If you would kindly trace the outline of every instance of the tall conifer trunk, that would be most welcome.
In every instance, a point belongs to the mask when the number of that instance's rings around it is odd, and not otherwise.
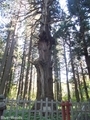
[[[67,95],[69,101],[71,99],[70,92],[69,82],[68,75],[68,68],[67,61],[66,54],[65,41],[63,39],[63,43],[64,55],[65,65],[66,73],[66,77],[67,89]]]
[[[45,99],[47,96],[48,98],[49,99],[53,99],[53,86],[52,71],[52,66],[51,55],[52,41],[53,39],[50,34],[50,23],[49,25],[51,18],[51,17],[49,9],[49,4],[53,2],[53,0],[52,1],[48,0],[43,0],[41,9],[42,9],[41,23],[40,32],[38,44],[38,48],[39,56],[38,60],[35,61],[35,66],[37,70],[37,97],[35,98],[40,99],[42,99],[40,98]]]
[[[88,49],[87,43],[85,39],[85,26],[83,24],[84,17],[82,16],[80,16],[80,33],[79,37],[83,42],[83,47],[85,58],[85,62],[86,60],[87,67],[89,78],[90,80],[90,56],[88,54],[87,47]]]
[[[79,102],[80,101],[78,88],[77,83],[77,81],[75,75],[75,70],[73,60],[71,47],[71,42],[69,37],[70,46],[69,44],[69,48],[70,52],[71,63],[72,69],[73,77],[75,88],[75,93],[76,101]]]
[[[37,70],[37,99],[41,99],[41,98],[45,99],[47,97],[51,99],[53,99],[53,87],[52,72],[52,68],[51,55],[51,51],[50,47],[49,42],[46,42],[44,37],[44,41],[42,38],[41,42],[40,40],[38,44],[39,53],[39,57],[37,61],[35,61],[35,66]]]

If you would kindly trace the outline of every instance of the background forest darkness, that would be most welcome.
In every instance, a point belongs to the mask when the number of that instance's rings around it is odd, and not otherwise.
[[[2,0],[0,3],[0,94],[4,94],[6,98],[7,97],[12,98],[17,98],[36,99],[36,98],[40,99],[41,95],[44,93],[45,97],[49,97],[52,93],[52,84],[53,86],[53,96],[50,97],[60,101],[65,100],[85,101],[90,99],[90,56],[87,51],[90,46],[90,0],[66,0],[67,6],[67,11],[61,8],[58,0],[22,0]],[[47,73],[47,79],[46,77],[47,82],[44,81],[44,85],[47,84],[47,89],[44,89],[43,82],[39,84],[40,80]],[[42,72],[48,70],[42,67],[42,65],[48,64],[49,68],[48,69],[52,71],[52,73]],[[44,62],[41,64],[40,60]],[[45,32],[43,35],[43,30]],[[50,79],[50,74],[52,77]],[[45,64],[46,58],[47,60]],[[41,71],[39,70],[44,69]],[[49,77],[50,80],[48,81]],[[37,69],[40,68],[42,69]]]

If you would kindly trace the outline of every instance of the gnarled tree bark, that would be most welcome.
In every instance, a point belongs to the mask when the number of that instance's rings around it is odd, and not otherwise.
[[[53,44],[52,44],[54,39],[53,38],[52,36],[51,38],[50,29],[50,25],[51,17],[49,8],[49,4],[50,0],[43,0],[41,9],[42,7],[41,23],[40,32],[38,44],[39,57],[35,62],[35,66],[37,70],[37,94],[36,98],[38,99],[42,99],[40,98],[45,99],[47,96],[49,100],[50,99],[53,99],[53,85],[52,72],[52,68],[51,53],[52,50],[51,49]],[[53,0],[52,1],[53,3]]]
[[[53,99],[53,87],[52,72],[52,66],[51,55],[51,51],[49,43],[48,43],[44,40],[45,41],[41,40],[43,41],[39,41],[38,46],[39,52],[39,56],[38,60],[35,61],[35,66],[37,70],[37,97],[35,98],[40,99],[42,99],[40,98],[45,99],[47,96],[49,99]]]

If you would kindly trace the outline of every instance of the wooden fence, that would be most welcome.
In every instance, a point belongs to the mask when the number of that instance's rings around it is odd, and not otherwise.
[[[82,103],[74,103],[66,102],[52,101],[54,100],[49,101],[47,97],[45,101],[41,100],[39,101],[23,100],[17,99],[19,100],[15,100],[11,99],[13,100],[5,99],[4,101],[7,108],[6,107],[6,111],[5,109],[2,116],[1,115],[1,120],[90,120],[90,102]]]
[[[61,120],[62,118],[61,109],[60,102],[51,100],[50,102],[47,97],[45,101],[41,100],[39,101],[35,100],[37,101],[25,100],[11,100],[5,99],[5,103],[7,107],[6,111],[5,109],[3,115],[2,117],[1,115],[1,119],[8,119],[8,120],[12,119],[15,120],[13,119],[17,120],[15,119],[22,120]]]
[[[71,111],[71,120],[90,120],[90,102],[72,102]]]

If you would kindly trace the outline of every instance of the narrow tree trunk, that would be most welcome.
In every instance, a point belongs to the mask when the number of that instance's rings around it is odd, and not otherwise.
[[[63,42],[64,54],[65,65],[66,71],[66,76],[67,88],[68,96],[68,100],[70,100],[71,99],[70,94],[69,84],[68,80],[69,82],[68,77],[68,69],[66,56],[65,43],[64,39]]]
[[[58,100],[61,101],[62,101],[62,91],[61,78],[61,71],[60,62],[59,65],[59,95]]]
[[[87,87],[85,79],[85,76],[83,71],[82,64],[80,62],[81,69],[83,80],[85,92],[87,100],[89,99],[89,97]]]
[[[89,79],[90,77],[90,56],[88,56],[87,45],[85,38],[85,26],[83,24],[84,19],[83,16],[80,15],[80,30],[79,39],[83,41],[83,48],[86,62],[87,66],[88,73],[89,75]]]
[[[31,91],[30,92],[31,96],[29,97],[33,97],[35,100],[37,96],[36,97],[37,93],[37,82],[36,69],[34,68],[32,69],[33,79],[32,78],[30,83],[31,85]],[[34,82],[34,80],[35,80],[35,81]],[[35,84],[35,82],[36,82],[36,83]]]
[[[88,56],[88,54],[87,50],[83,50],[86,51],[85,54],[85,58],[87,66],[88,73],[89,75],[89,80],[90,78],[90,56]]]
[[[10,51],[8,57],[7,62],[4,73],[3,74],[0,88],[0,94],[4,94],[5,90],[4,92],[5,88],[6,82],[7,81],[9,76],[12,63],[12,58],[14,50],[15,45],[16,43],[14,37],[14,31],[13,31],[10,39],[12,39]]]
[[[15,35],[15,31],[17,26],[18,14],[19,16],[20,8],[17,15],[17,16],[13,16],[11,23],[11,28],[12,26],[13,30],[10,30],[8,37],[10,39],[7,43],[7,44],[4,56],[4,60],[2,65],[1,72],[3,71],[3,73],[0,73],[2,75],[1,79],[0,83],[1,81],[0,86],[0,94],[4,94],[5,92],[6,82],[9,78],[10,73],[12,64],[12,60],[14,49],[16,44]],[[12,45],[8,46],[10,44],[9,43]],[[4,67],[4,72],[3,70]],[[8,49],[8,53],[7,51]],[[10,42],[11,41],[11,44]]]
[[[17,94],[17,98],[20,97],[22,97],[23,91],[23,81],[24,77],[25,65],[25,53],[26,49],[25,51],[26,47],[26,40],[25,38],[24,48],[22,57],[22,61],[21,70],[19,82],[18,90]]]
[[[72,55],[71,45],[70,47],[71,43],[69,46],[70,53],[71,63],[72,69],[73,77],[75,88],[75,96],[78,103],[80,101],[79,94],[77,86],[77,83],[75,75],[74,65]],[[69,41],[70,43],[70,40]]]
[[[8,34],[7,41],[4,54],[2,59],[2,63],[0,67],[0,83],[5,69],[6,64],[5,66],[7,59],[8,53],[10,41],[10,37],[11,33],[9,30]]]
[[[28,99],[30,99],[31,95],[31,91],[32,79],[32,71],[33,65],[31,63],[30,70],[30,75],[29,88],[28,95]]]
[[[79,74],[78,69],[78,65],[77,67],[77,76],[79,89],[80,94],[81,98],[81,101],[83,101],[83,96],[81,86]]]
[[[28,98],[28,95],[27,97],[28,94],[27,95],[28,92],[28,82],[29,80],[28,79],[30,67],[30,63],[31,53],[32,42],[32,38],[30,39],[29,48],[28,59],[27,64],[28,64],[26,72],[25,82],[24,91],[23,98]]]
[[[58,100],[59,92],[59,82],[58,69],[58,63],[59,61],[57,57],[57,52],[58,52],[55,46],[53,52],[54,66],[54,79],[55,77],[54,84],[54,89],[55,99]]]
[[[54,99],[57,100],[57,82],[55,82],[54,85]]]
[[[12,80],[12,74],[13,74],[11,69],[10,73],[9,78],[6,84],[5,93],[5,95],[7,98],[10,92]]]
[[[59,100],[59,79],[57,82],[57,100]]]

